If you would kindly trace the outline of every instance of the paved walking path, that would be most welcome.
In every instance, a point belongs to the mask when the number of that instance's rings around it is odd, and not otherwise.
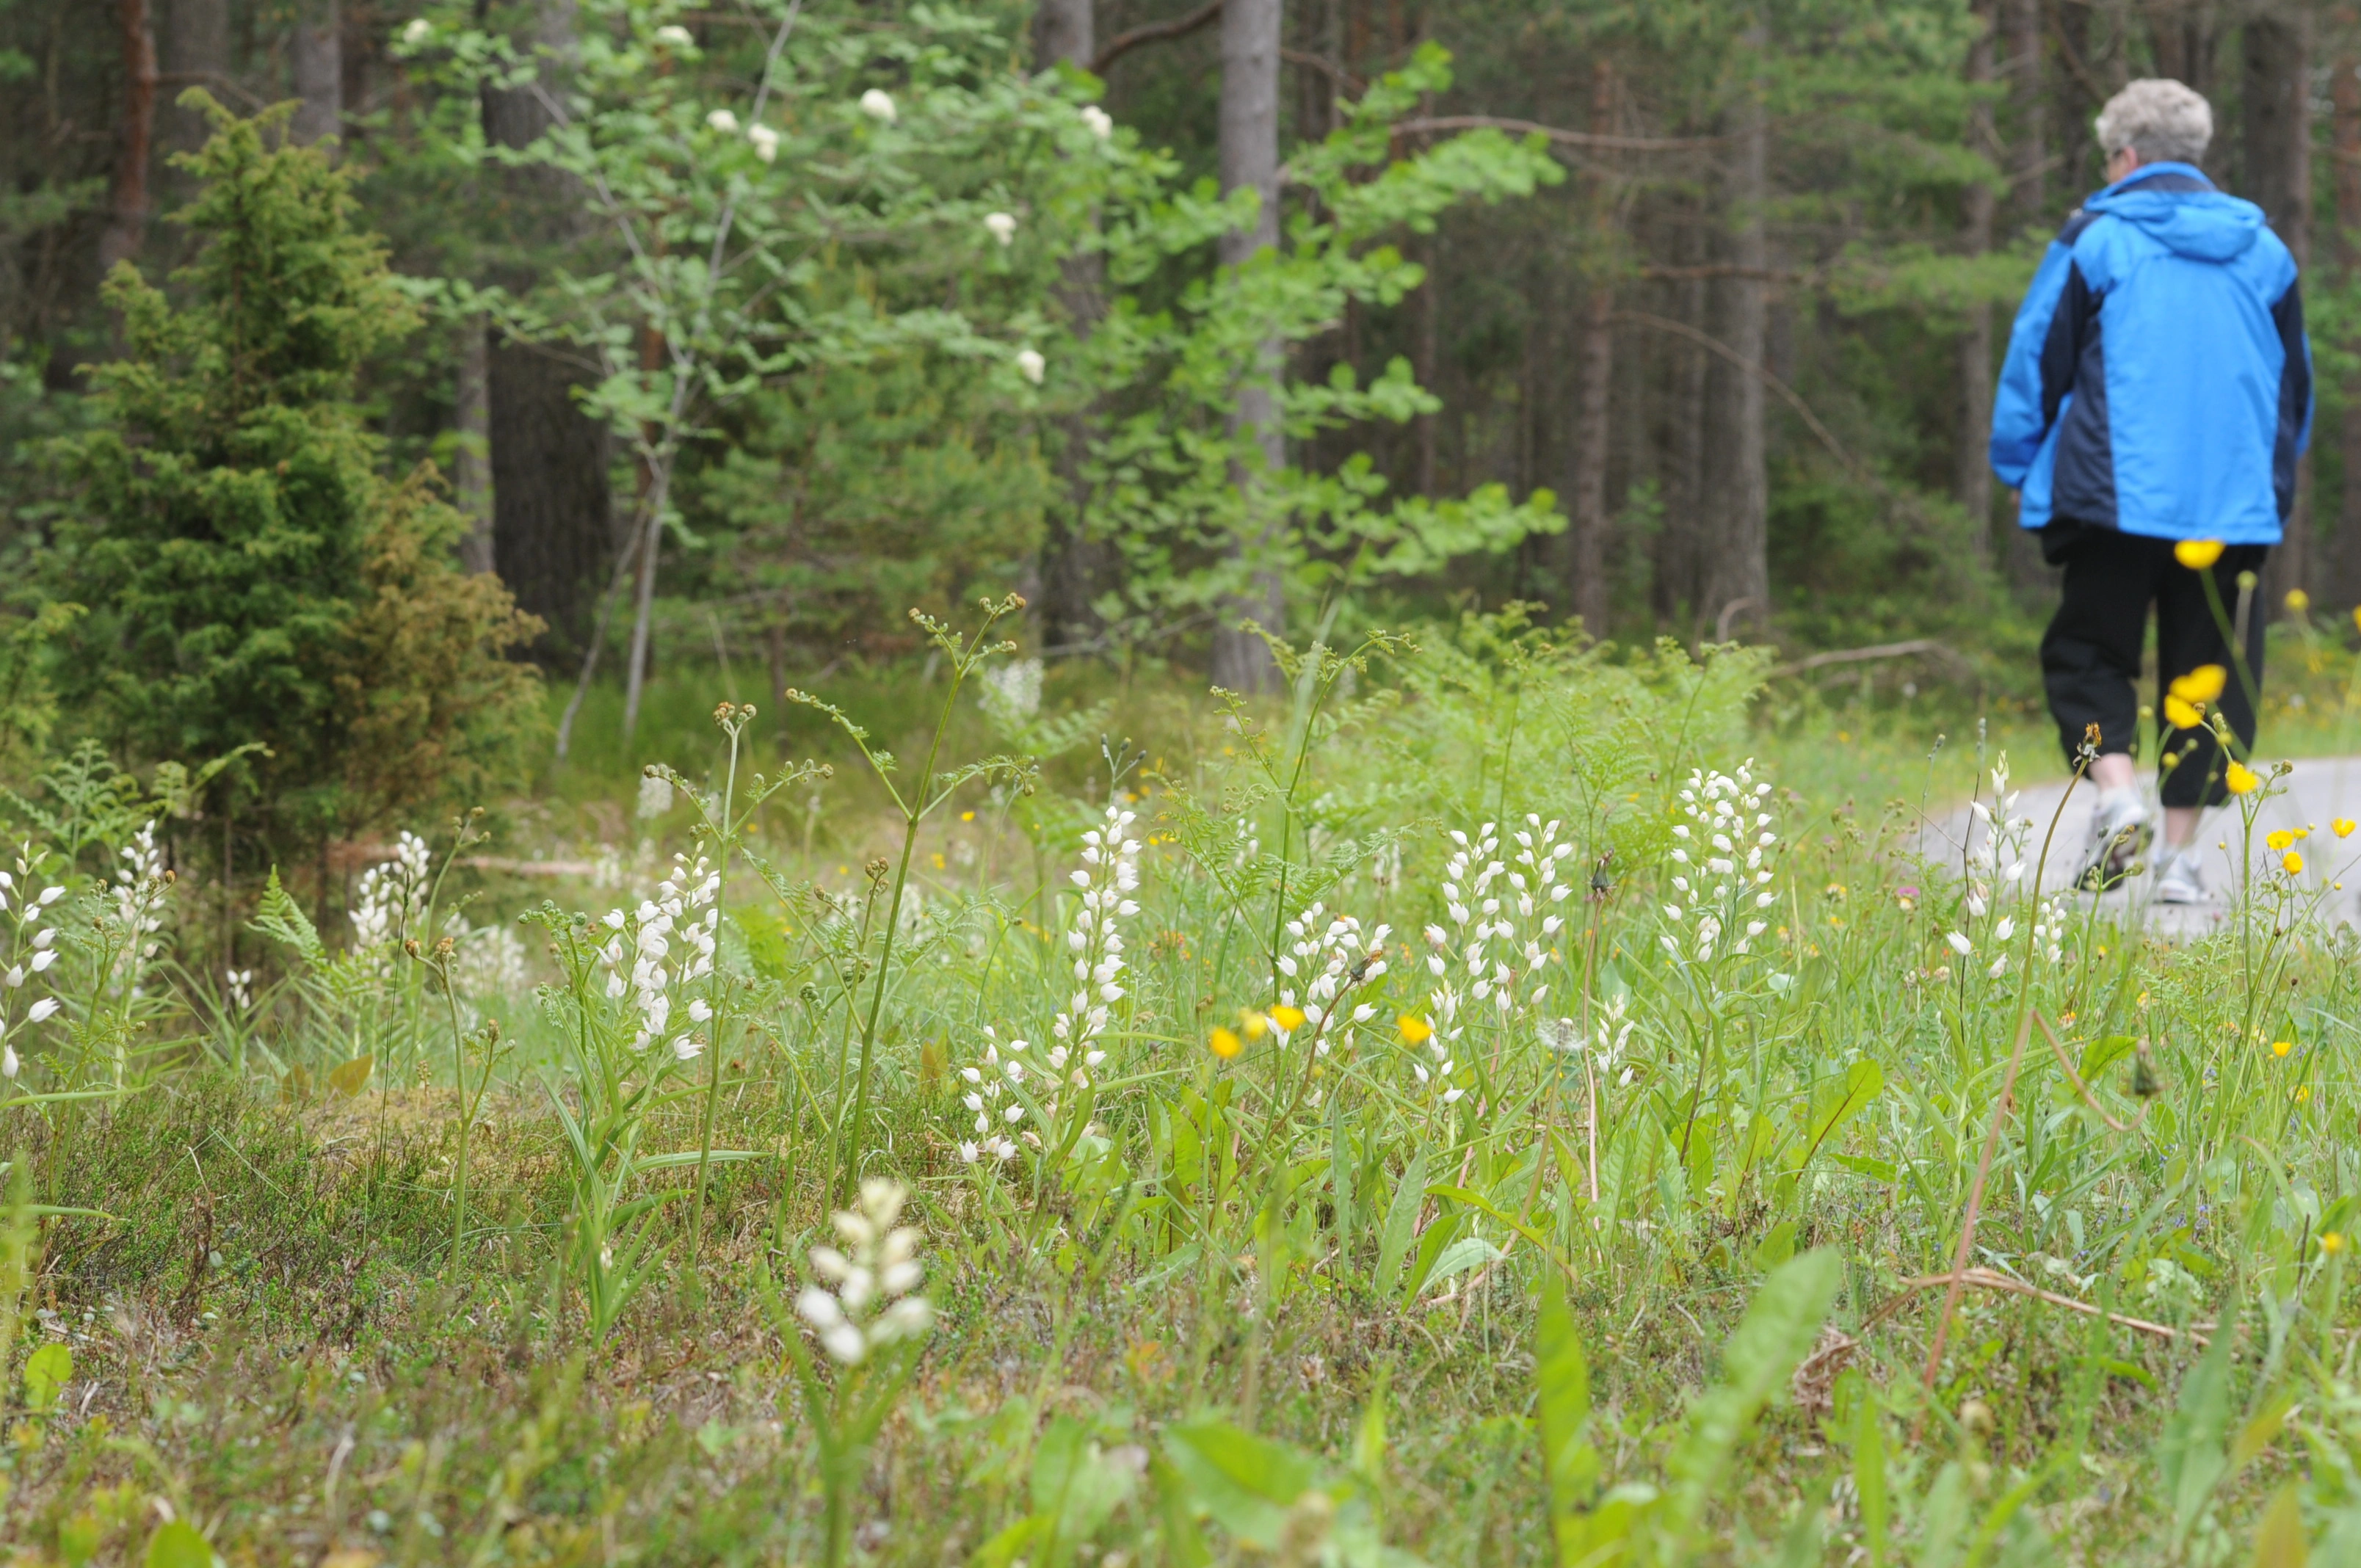
[[[2339,841],[2329,825],[2339,817],[2361,819],[2361,757],[2297,760],[2276,795],[2263,803],[2257,820],[2256,852],[2263,854],[2262,836],[2276,829],[2312,828],[2302,844],[2308,885],[2345,882],[2345,890],[2329,892],[2318,907],[2323,921],[2361,926],[2361,832]],[[2099,905],[2166,935],[2199,935],[2224,920],[2237,883],[2235,858],[2240,843],[2240,817],[2234,806],[2207,812],[2199,835],[2210,899],[2202,905],[2167,905],[2153,901],[2154,873],[2146,873],[2096,900]],[[2047,892],[2069,891],[2086,850],[2096,790],[2086,784],[2074,788],[2058,824],[2042,883]],[[1966,807],[1927,824],[1919,836],[1921,852],[1957,870],[1963,851],[1982,845],[1986,829]],[[2067,785],[2062,782],[2025,787],[2013,815],[2034,821],[2026,860],[2035,861]]]

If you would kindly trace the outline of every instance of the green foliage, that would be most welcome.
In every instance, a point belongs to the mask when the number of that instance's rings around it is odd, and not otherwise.
[[[93,369],[105,427],[60,444],[59,456],[82,496],[48,568],[51,591],[89,612],[55,637],[54,683],[75,718],[128,756],[149,761],[221,755],[258,743],[231,776],[298,844],[379,824],[390,813],[514,778],[514,742],[533,698],[532,673],[502,657],[533,630],[495,584],[464,577],[445,556],[464,525],[421,473],[396,483],[379,475],[382,448],[352,400],[362,362],[415,324],[417,311],[386,269],[382,244],[358,228],[346,177],[320,152],[284,141],[285,107],[241,121],[193,89],[185,101],[214,116],[215,135],[186,165],[205,187],[181,218],[201,243],[172,299],[125,265],[107,283],[107,300],[123,313],[126,356]],[[211,793],[216,808],[234,799],[226,776]]]

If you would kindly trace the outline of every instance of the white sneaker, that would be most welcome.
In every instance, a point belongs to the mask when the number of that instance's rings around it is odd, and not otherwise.
[[[2171,905],[2194,905],[2207,902],[2209,896],[2203,883],[2200,856],[2193,850],[2168,850],[2160,859],[2156,868],[2157,876],[2155,896],[2158,902]]]
[[[2094,812],[2089,848],[2074,885],[2086,891],[2103,892],[2115,888],[2136,869],[2155,833],[2152,817],[2135,788],[2102,792]]]

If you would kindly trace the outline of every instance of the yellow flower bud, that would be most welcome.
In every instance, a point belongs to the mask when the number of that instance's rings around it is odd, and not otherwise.
[[[2178,563],[2192,570],[2202,570],[2213,566],[2224,554],[2224,544],[2218,540],[2185,540],[2175,544],[2174,553]]]

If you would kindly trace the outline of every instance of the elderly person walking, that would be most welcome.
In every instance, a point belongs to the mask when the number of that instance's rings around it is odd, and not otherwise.
[[[2224,760],[2210,729],[2187,720],[2192,697],[2215,704],[2244,747],[2255,738],[2255,706],[2200,577],[2211,571],[2223,605],[2238,605],[2240,574],[2258,572],[2289,516],[2312,415],[2312,371],[2294,260],[2255,204],[2219,192],[2198,168],[2213,129],[2206,99],[2176,81],[2134,81],[2106,104],[2094,125],[2111,182],[2070,216],[2044,258],[2015,322],[1995,402],[1989,455],[1997,477],[2019,492],[2019,524],[2038,532],[2046,559],[2064,567],[2062,600],[2040,646],[2047,696],[2070,765],[2095,727],[2098,745],[2089,775],[2100,791],[2081,885],[2104,891],[2136,872],[2156,827],[2136,783],[2143,643],[2151,604],[2157,616],[2163,849],[2155,861],[2159,899],[2188,904],[2205,897],[2194,841],[2202,810],[2224,799]],[[2244,663],[2256,683],[2262,674],[2262,615],[2249,616]]]

